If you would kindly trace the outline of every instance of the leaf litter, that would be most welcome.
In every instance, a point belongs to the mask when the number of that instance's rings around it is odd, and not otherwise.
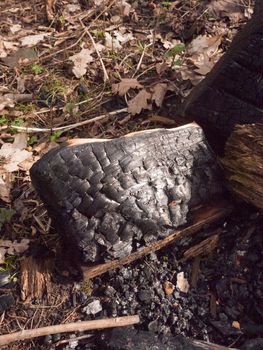
[[[19,202],[15,223],[11,217],[12,230],[5,222],[1,232],[3,240],[20,244],[23,238],[40,242],[54,250],[56,234],[50,225],[50,219],[30,183],[28,169],[34,160],[54,145],[58,145],[68,139],[77,137],[112,138],[143,129],[179,125],[178,121],[166,118],[177,111],[177,101],[188,94],[193,86],[207,74],[228,46],[236,30],[252,12],[251,0],[170,2],[117,0],[71,1],[65,0],[62,7],[59,2],[48,1],[40,3],[30,2],[23,9],[19,0],[6,0],[0,7],[1,28],[0,45],[1,84],[0,89],[0,126],[1,130],[0,195],[3,205],[12,209]],[[35,132],[29,138],[25,133],[19,134],[9,126],[14,124],[34,128],[54,128],[78,123],[101,115],[106,115],[109,111],[112,116],[85,126],[77,127],[66,133]],[[39,325],[54,322],[54,312],[46,309],[44,319],[39,320]],[[177,289],[187,289],[186,279],[182,276]],[[93,37],[99,57],[80,21]],[[18,94],[27,94],[32,97],[25,101],[17,100]],[[62,322],[66,314],[62,309],[55,321]],[[7,247],[0,247],[3,262],[6,258]],[[128,112],[114,115],[114,111],[126,108]],[[3,332],[9,332],[8,323],[3,322]],[[109,84],[104,82],[104,69],[109,77]],[[170,111],[169,103],[173,105],[175,112]],[[18,254],[14,247],[13,254]]]

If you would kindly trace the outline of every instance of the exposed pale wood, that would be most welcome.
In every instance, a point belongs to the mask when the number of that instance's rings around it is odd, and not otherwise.
[[[48,296],[51,290],[51,274],[52,260],[48,258],[35,260],[32,256],[24,257],[21,262],[21,275],[20,279],[21,293],[21,299],[28,302],[32,299],[41,299],[46,292],[48,298]]]
[[[232,191],[247,202],[252,204],[261,209],[263,209],[263,124],[251,124],[249,125],[240,125],[236,126],[225,146],[225,156],[221,160],[228,186]]]
[[[0,346],[9,344],[12,342],[20,340],[30,339],[51,334],[54,334],[70,332],[78,332],[90,330],[120,327],[136,324],[140,322],[138,314],[133,316],[128,316],[97,320],[70,323],[43,327],[35,329],[24,330],[17,332],[0,336]]]
[[[82,269],[84,278],[93,278],[102,274],[108,271],[121,267],[130,263],[162,248],[168,245],[185,236],[194,234],[200,230],[205,224],[209,224],[214,222],[227,216],[231,212],[232,208],[228,202],[224,201],[219,202],[219,203],[215,205],[208,205],[200,208],[193,213],[191,222],[189,226],[179,230],[174,231],[174,233],[163,239],[153,243],[152,244],[137,251],[126,257],[116,260],[111,261],[106,263],[90,267],[83,266]]]
[[[219,345],[213,343],[209,343],[204,341],[193,340],[192,343],[193,344],[197,346],[200,346],[200,350],[202,349],[203,350],[238,350],[236,349]]]

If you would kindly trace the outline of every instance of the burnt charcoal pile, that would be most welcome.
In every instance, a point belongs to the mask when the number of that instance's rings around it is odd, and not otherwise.
[[[147,257],[128,266],[105,274],[93,279],[93,289],[92,296],[88,296],[81,288],[74,296],[77,304],[81,304],[82,317],[86,320],[97,318],[112,317],[139,314],[141,319],[141,324],[135,327],[136,332],[150,332],[152,340],[155,336],[157,341],[164,345],[159,349],[178,349],[171,345],[170,341],[180,335],[185,341],[184,345],[175,342],[180,350],[199,349],[197,344],[188,344],[186,339],[197,339],[239,349],[250,350],[261,349],[263,329],[263,289],[262,260],[263,238],[262,234],[263,224],[263,218],[256,212],[251,212],[245,207],[242,212],[237,213],[219,226],[209,227],[202,231],[201,236],[205,238],[216,232],[220,232],[220,238],[216,249],[208,255],[191,258],[184,261],[182,257],[188,248],[187,242],[182,241],[158,253],[153,253]],[[125,345],[125,331],[122,335],[120,330],[119,338],[113,339],[118,333],[104,332],[96,336],[96,340],[92,339],[84,342],[79,341],[76,349],[101,349],[103,344],[103,349],[129,349]],[[195,262],[197,257],[200,261],[197,278],[194,278],[195,268]],[[177,282],[182,273],[186,281],[183,285]],[[132,343],[135,349],[141,349],[137,343]],[[153,349],[150,341],[149,349]]]

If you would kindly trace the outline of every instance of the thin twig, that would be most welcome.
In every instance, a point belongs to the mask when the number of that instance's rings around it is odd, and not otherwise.
[[[44,114],[45,113],[63,110],[65,107],[64,105],[63,107],[53,108],[49,108],[43,109],[39,111],[33,112],[36,116],[37,115]],[[74,107],[79,106],[83,104],[87,103],[93,100],[94,100],[94,98],[90,98],[85,100],[84,100],[80,102],[74,104]]]
[[[104,82],[105,84],[108,80],[109,82],[109,77],[103,61],[99,51],[97,48],[97,46],[92,36],[89,31],[84,24],[80,18],[79,20],[84,30],[89,37],[96,52],[100,61],[103,70],[104,78]]]
[[[134,78],[136,74],[139,70],[143,60],[146,50],[146,49],[152,45],[152,43],[151,43],[147,45],[143,48],[143,50],[141,56],[135,71],[133,75],[132,74],[132,78]]]
[[[88,27],[88,29],[90,29],[93,23],[97,20],[107,11],[112,7],[117,0],[114,0],[110,2],[110,4],[103,9],[94,20],[93,19]],[[86,13],[86,15],[84,14],[81,18],[81,20],[86,19],[87,15]]]
[[[86,33],[84,32],[83,32],[76,42],[67,47],[64,48],[49,54],[45,56],[39,57],[38,61],[43,61],[58,54],[71,49],[78,45],[81,40],[82,40]]]
[[[128,108],[124,108],[122,109],[110,112],[91,119],[86,120],[76,123],[64,126],[52,128],[47,128],[27,127],[13,125],[9,126],[7,125],[0,127],[0,131],[3,130],[10,128],[14,129],[18,132],[24,132],[28,133],[41,132],[45,133],[48,132],[54,132],[58,131],[63,132],[71,130],[75,128],[95,122],[107,118],[107,117],[115,115],[129,111],[128,110]]]
[[[65,333],[72,332],[78,332],[90,330],[120,327],[136,324],[140,322],[139,315],[133,316],[128,316],[88,321],[70,323],[43,327],[35,329],[24,330],[17,332],[0,336],[0,345],[6,345],[12,342],[20,340],[31,339],[36,337],[45,336],[51,334]]]
[[[91,334],[88,334],[84,335],[72,338],[64,339],[61,340],[55,343],[55,345],[56,347],[61,345],[64,344],[69,343],[73,341],[78,341],[93,337],[93,335]]]

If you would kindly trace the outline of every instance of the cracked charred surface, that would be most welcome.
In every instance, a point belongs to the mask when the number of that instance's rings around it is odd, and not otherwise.
[[[222,153],[223,145],[236,124],[263,123],[263,91],[262,87],[263,75],[263,24],[262,19],[263,9],[262,2],[258,2],[255,9],[255,13],[252,18],[235,37],[228,51],[221,58],[204,80],[194,88],[183,106],[183,114],[187,117],[192,118],[200,124],[204,129],[210,142],[218,152]]]
[[[186,223],[187,215],[191,208],[205,202],[222,191],[219,171],[215,157],[206,141],[202,129],[194,123],[175,129],[159,129],[136,133],[112,140],[77,140],[67,146],[57,148],[49,152],[31,168],[30,173],[33,184],[45,204],[59,232],[69,238],[80,254],[83,262],[92,262],[111,257],[123,257],[137,248],[161,237],[167,236],[175,228]]]

